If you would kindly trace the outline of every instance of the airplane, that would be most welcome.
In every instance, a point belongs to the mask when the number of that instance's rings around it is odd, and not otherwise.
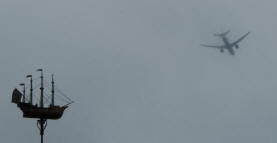
[[[223,53],[225,48],[227,50],[228,50],[231,55],[235,55],[235,52],[233,48],[235,46],[236,49],[240,48],[239,47],[238,43],[242,41],[244,38],[250,34],[250,32],[247,33],[237,40],[235,42],[231,43],[229,41],[226,36],[230,31],[229,29],[228,31],[218,34],[214,34],[214,36],[220,37],[224,43],[224,45],[218,46],[209,45],[201,44],[201,46],[207,47],[216,48],[220,49],[220,52]]]

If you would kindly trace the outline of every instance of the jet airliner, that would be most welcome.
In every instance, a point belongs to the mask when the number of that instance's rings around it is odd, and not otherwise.
[[[230,31],[229,29],[228,31],[227,31],[223,33],[218,34],[214,34],[214,36],[220,37],[224,43],[224,45],[218,46],[208,45],[202,44],[200,45],[206,47],[217,48],[221,50],[219,51],[223,53],[225,48],[227,50],[228,50],[231,55],[234,55],[235,53],[234,48],[233,50],[234,45],[237,50],[239,47],[238,43],[242,41],[244,38],[250,34],[250,32],[247,33],[237,40],[235,42],[231,43],[229,41],[226,36]]]

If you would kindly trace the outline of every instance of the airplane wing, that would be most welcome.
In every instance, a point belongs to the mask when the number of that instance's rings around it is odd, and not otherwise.
[[[225,47],[223,46],[217,46],[207,45],[201,44],[201,46],[206,47],[217,48],[221,49]]]
[[[247,33],[240,38],[236,41],[232,43],[231,42],[231,47],[235,46],[236,45],[247,36],[251,33],[249,32]]]

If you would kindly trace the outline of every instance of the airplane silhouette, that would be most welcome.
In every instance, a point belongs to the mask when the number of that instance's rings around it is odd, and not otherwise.
[[[235,55],[235,52],[233,48],[235,46],[237,50],[239,47],[238,43],[242,41],[244,38],[250,34],[250,32],[247,33],[237,40],[235,42],[231,43],[229,41],[226,36],[230,31],[229,29],[228,31],[227,31],[223,33],[218,34],[214,34],[214,36],[220,37],[224,43],[224,45],[218,46],[208,45],[202,44],[200,45],[206,47],[217,48],[221,50],[219,51],[223,53],[225,48],[226,49],[227,49],[231,55]]]

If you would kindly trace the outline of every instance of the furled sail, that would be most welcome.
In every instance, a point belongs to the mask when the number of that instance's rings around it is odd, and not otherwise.
[[[12,103],[16,103],[16,104],[21,102],[22,93],[15,88],[13,91],[12,96]]]

